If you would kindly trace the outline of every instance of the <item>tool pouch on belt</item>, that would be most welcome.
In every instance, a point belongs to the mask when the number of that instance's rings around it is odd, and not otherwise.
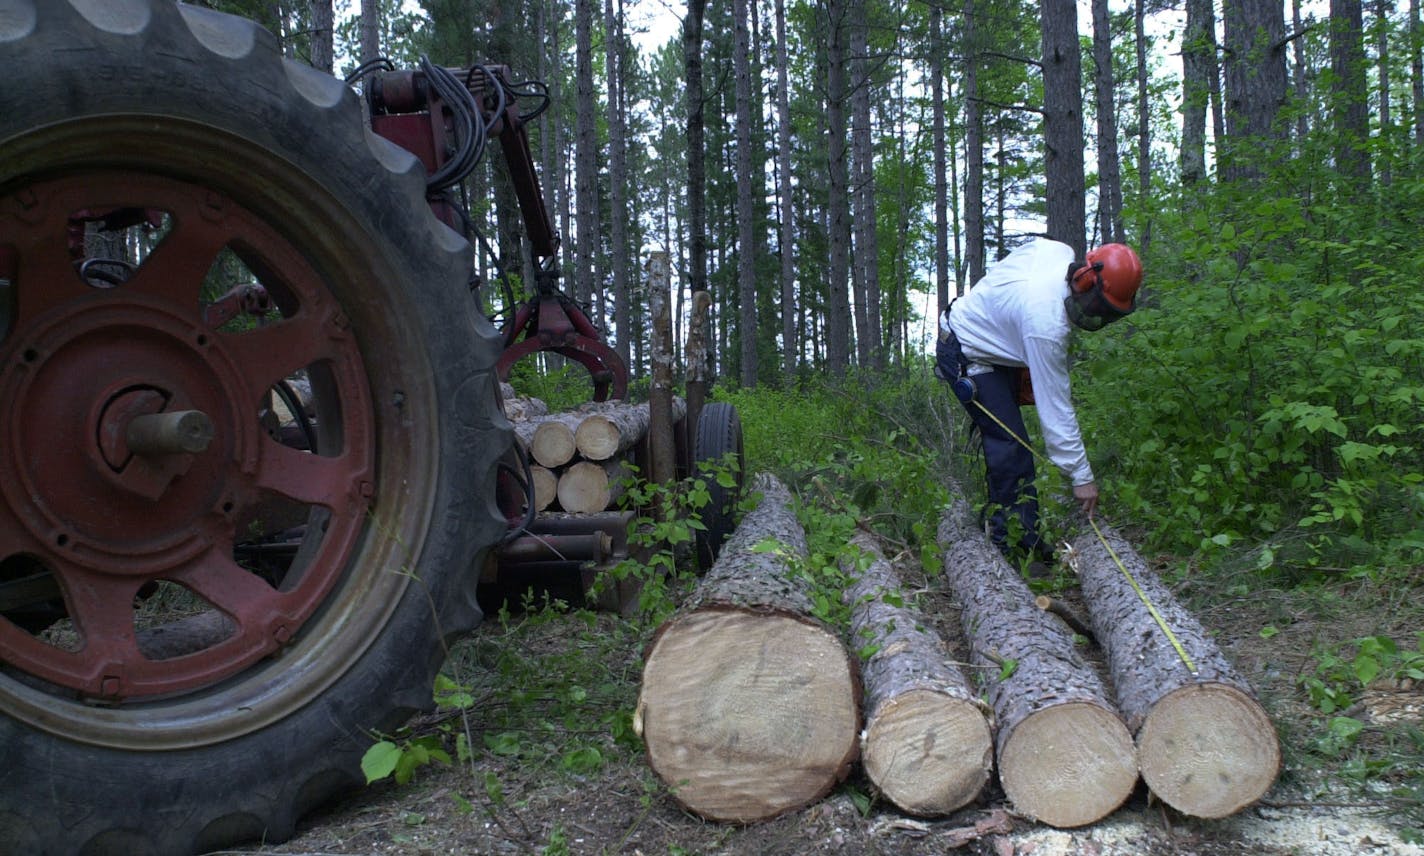
[[[934,367],[934,374],[942,380],[951,383],[967,374],[968,363],[963,355],[956,337],[949,324],[949,308],[947,307],[939,316],[939,328],[936,346],[936,359]]]
[[[1030,371],[1027,367],[1022,367],[1019,372],[1017,389],[1016,390],[1016,400],[1018,405],[1034,405],[1035,402]]]

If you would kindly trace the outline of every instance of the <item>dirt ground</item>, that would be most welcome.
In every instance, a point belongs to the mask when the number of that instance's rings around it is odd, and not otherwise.
[[[708,823],[681,810],[649,770],[641,753],[607,744],[606,761],[596,773],[581,776],[542,765],[534,769],[488,754],[474,766],[426,767],[408,785],[377,784],[305,820],[295,838],[280,845],[255,844],[238,852],[269,854],[550,854],[709,854],[941,854],[948,851],[999,856],[1039,854],[1214,856],[1218,854],[1424,855],[1424,847],[1402,841],[1388,805],[1386,782],[1369,791],[1334,782],[1301,749],[1318,731],[1319,718],[1297,688],[1298,676],[1312,668],[1311,646],[1321,639],[1341,640],[1381,632],[1377,610],[1358,611],[1358,627],[1291,614],[1290,601],[1258,593],[1197,612],[1230,657],[1252,681],[1282,736],[1285,768],[1273,789],[1258,803],[1229,818],[1212,821],[1188,818],[1152,801],[1142,784],[1121,808],[1099,823],[1072,830],[1052,829],[1017,817],[993,784],[975,805],[946,818],[912,818],[875,799],[860,771],[819,803],[771,821],[745,826]],[[930,586],[925,602],[953,647],[956,636],[952,602]],[[1417,727],[1424,699],[1416,687],[1387,700]],[[492,799],[483,782],[498,780],[503,799]],[[568,635],[588,631],[584,622],[568,618]],[[636,676],[638,651],[628,650],[629,674]],[[491,621],[477,634],[501,632]],[[555,638],[561,631],[558,622],[549,625]]]

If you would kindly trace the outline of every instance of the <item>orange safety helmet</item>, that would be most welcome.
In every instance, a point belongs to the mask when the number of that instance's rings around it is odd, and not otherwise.
[[[1142,282],[1142,265],[1136,253],[1127,245],[1119,243],[1108,243],[1086,253],[1084,264],[1072,276],[1071,285],[1074,293],[1085,293],[1097,287],[1108,304],[1123,314],[1130,313],[1135,307],[1135,296]]]

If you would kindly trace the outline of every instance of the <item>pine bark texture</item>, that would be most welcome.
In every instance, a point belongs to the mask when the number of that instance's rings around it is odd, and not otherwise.
[[[793,571],[793,561],[807,555],[806,537],[792,511],[786,487],[763,473],[752,482],[762,499],[730,537],[716,561],[678,612],[658,629],[647,652],[635,723],[646,744],[651,768],[667,784],[674,799],[694,814],[712,820],[751,823],[814,803],[847,775],[856,755],[860,697],[858,671],[835,632],[810,615],[813,605],[805,584]],[[754,549],[768,538],[782,546],[774,552]]]
[[[962,669],[950,663],[945,643],[908,601],[891,564],[883,558],[873,538],[860,533],[851,542],[862,551],[864,569],[852,561],[842,562],[842,569],[857,579],[846,591],[845,598],[852,606],[852,638],[854,646],[872,651],[860,665],[865,694],[865,727],[861,735],[861,757],[868,777],[887,799],[908,813],[925,816],[946,815],[976,799],[993,770],[993,736],[985,712]]]
[[[978,527],[966,502],[957,499],[941,520],[938,536],[945,553],[946,580],[963,606],[962,619],[970,646],[970,664],[985,682],[997,721],[996,751],[1001,785],[1018,812],[1053,826],[1072,827],[1088,824],[1107,816],[1128,798],[1138,778],[1131,735],[1108,700],[1103,683],[1077,653],[1072,636],[1058,621],[1037,608],[1031,593]]]
[[[1161,800],[1187,814],[1208,818],[1225,817],[1256,801],[1270,788],[1280,770],[1281,756],[1275,728],[1248,685],[1209,636],[1198,620],[1173,597],[1126,540],[1104,525],[1102,542],[1091,532],[1075,540],[1075,562],[1097,639],[1107,653],[1121,711],[1136,740],[1139,765],[1144,781]],[[1158,612],[1196,668],[1193,673],[1110,555],[1109,546]]]

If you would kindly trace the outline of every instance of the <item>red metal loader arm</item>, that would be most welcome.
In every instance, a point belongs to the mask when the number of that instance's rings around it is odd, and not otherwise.
[[[478,152],[470,157],[466,138],[472,136],[479,148],[492,136],[499,140],[531,246],[536,279],[534,296],[510,309],[502,329],[506,349],[496,366],[501,379],[507,379],[514,362],[537,351],[554,351],[582,364],[588,370],[594,386],[594,400],[625,397],[629,374],[620,356],[605,343],[587,314],[558,287],[558,237],[544,202],[525,126],[540,111],[521,115],[518,101],[520,94],[509,82],[508,67],[495,65],[452,70],[425,64],[418,70],[382,72],[372,77],[367,88],[373,131],[419,156],[432,180],[431,206],[439,218],[464,235],[472,231],[463,212],[445,191],[460,182],[478,159]]]

